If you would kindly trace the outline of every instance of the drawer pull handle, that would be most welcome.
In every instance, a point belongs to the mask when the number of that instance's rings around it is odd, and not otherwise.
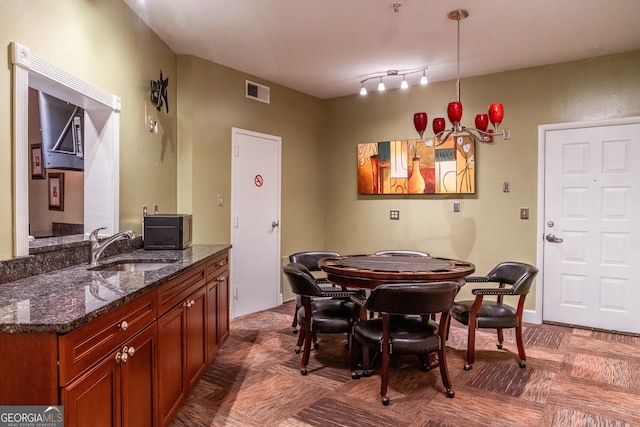
[[[194,300],[188,300],[183,303],[183,305],[184,307],[189,308],[196,303],[195,302]]]
[[[118,326],[118,329],[122,331],[126,331],[128,327],[128,323],[126,321],[122,321]]]
[[[127,353],[130,357],[134,355],[135,354],[135,350],[134,347],[131,346],[129,347],[126,346],[122,348],[123,354]]]
[[[218,282],[224,282],[226,279],[226,277],[224,276],[219,276],[217,279]]]
[[[123,353],[117,352],[115,359],[116,363],[126,363],[128,359],[129,356],[128,353],[124,352]]]

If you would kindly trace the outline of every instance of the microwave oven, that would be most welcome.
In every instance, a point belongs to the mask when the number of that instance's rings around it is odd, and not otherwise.
[[[192,215],[182,214],[158,214],[144,216],[143,233],[143,249],[184,249],[190,246],[192,241]]]

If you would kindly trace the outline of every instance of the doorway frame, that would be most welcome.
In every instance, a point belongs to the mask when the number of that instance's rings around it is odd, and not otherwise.
[[[13,83],[12,88],[13,113],[12,130],[12,143],[14,152],[13,165],[14,214],[13,247],[14,257],[29,255],[28,231],[29,227],[29,211],[28,188],[29,181],[28,98],[29,87],[46,91],[50,94],[84,108],[85,112],[85,141],[87,141],[88,119],[94,117],[104,122],[104,127],[92,137],[96,142],[93,148],[85,146],[85,163],[94,165],[92,176],[88,181],[85,172],[85,208],[84,215],[85,231],[107,225],[109,235],[119,230],[119,144],[121,99],[117,96],[106,92],[52,64],[32,53],[28,47],[12,41],[10,47]],[[101,166],[97,159],[109,159]],[[88,213],[87,206],[91,206],[92,214]]]
[[[545,160],[546,134],[548,131],[578,129],[584,129],[594,127],[626,125],[627,124],[640,124],[640,116],[634,116],[632,117],[618,118],[584,122],[573,122],[539,125],[538,128],[538,166],[537,223],[536,235],[538,236],[536,240],[536,263],[539,270],[543,271],[544,267],[544,237],[545,227],[544,223],[545,203],[545,173],[546,169]],[[536,279],[536,293],[535,310],[529,310],[524,313],[524,322],[541,324],[544,321],[543,310],[544,274],[539,274]]]

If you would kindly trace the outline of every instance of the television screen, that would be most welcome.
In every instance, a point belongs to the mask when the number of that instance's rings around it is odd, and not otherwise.
[[[83,140],[84,136],[84,109],[40,91],[38,95],[38,104],[40,116],[40,123],[44,164],[44,168],[75,170],[84,170]]]

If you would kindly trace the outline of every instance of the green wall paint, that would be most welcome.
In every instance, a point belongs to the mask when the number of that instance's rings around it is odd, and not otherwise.
[[[327,121],[329,152],[327,160],[335,172],[327,176],[326,221],[326,247],[344,253],[366,253],[381,249],[414,249],[426,251],[434,255],[468,260],[476,264],[478,274],[483,274],[500,261],[512,259],[536,264],[537,184],[538,125],[596,120],[640,115],[640,51],[575,62],[462,79],[463,123],[473,127],[475,113],[485,112],[489,103],[502,102],[505,107],[504,125],[511,129],[512,140],[476,146],[477,191],[475,195],[445,196],[357,196],[356,145],[360,143],[417,137],[412,122],[413,112],[426,110],[430,118],[446,115],[447,102],[455,100],[455,80],[410,89],[370,93],[366,98],[357,95],[329,100]],[[530,220],[519,220],[519,207],[530,207]],[[391,208],[400,210],[400,221],[388,220]],[[461,213],[453,213],[453,200],[461,200]],[[502,181],[511,182],[511,193],[502,193]],[[528,308],[534,307],[535,298],[527,298]]]
[[[433,254],[471,260],[481,274],[503,259],[515,259],[535,263],[537,207],[537,128],[542,124],[640,116],[640,51],[556,65],[462,79],[463,123],[471,124],[475,113],[484,110],[491,101],[505,103],[505,124],[512,130],[512,141],[477,147],[477,194],[461,196],[356,196],[356,144],[363,142],[415,137],[411,117],[415,111],[427,111],[430,117],[445,116],[446,104],[455,98],[455,81],[360,97],[355,86],[353,96],[321,100],[196,57],[176,55],[147,28],[124,3],[118,1],[38,0],[0,5],[0,39],[7,48],[12,40],[31,48],[35,54],[122,99],[121,131],[120,226],[140,231],[141,206],[158,204],[161,211],[194,214],[195,242],[226,243],[230,238],[230,209],[231,127],[282,136],[282,255],[305,249],[330,249],[345,253],[363,253],[385,248],[423,249]],[[11,72],[7,66],[0,70],[0,167],[4,175],[0,183],[0,260],[12,257],[12,215]],[[155,111],[149,100],[149,81],[158,78],[160,69],[169,79],[169,113]],[[271,105],[244,98],[245,79],[271,86]],[[160,133],[149,133],[145,121],[148,114],[159,120]],[[529,221],[518,219],[519,207],[531,209]],[[389,209],[400,209],[400,221],[389,221]],[[512,192],[503,194],[500,187],[505,179],[511,182]],[[453,200],[461,200],[462,212],[453,215]],[[217,194],[223,194],[225,206],[217,207]],[[10,64],[6,48],[4,64]]]

